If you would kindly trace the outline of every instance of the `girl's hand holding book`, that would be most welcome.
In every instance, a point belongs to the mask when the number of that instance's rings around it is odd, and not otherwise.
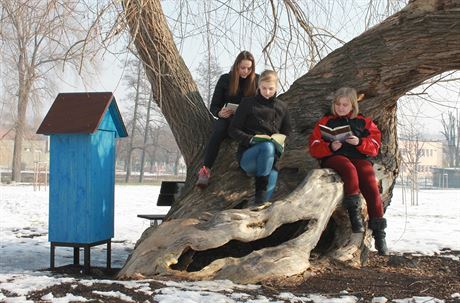
[[[355,146],[359,144],[359,139],[358,137],[353,135],[354,136],[350,136],[344,141],[351,145],[354,145]]]
[[[218,116],[221,118],[227,118],[234,114],[234,110],[233,110],[229,108],[224,107],[219,111]]]
[[[330,145],[330,146],[332,150],[332,151],[336,151],[342,147],[342,143],[339,141],[333,141]]]

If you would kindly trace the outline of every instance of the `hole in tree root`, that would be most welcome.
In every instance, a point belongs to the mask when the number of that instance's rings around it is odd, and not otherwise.
[[[310,259],[316,259],[325,254],[332,248],[334,241],[335,237],[335,233],[337,226],[337,224],[333,218],[331,218],[328,223],[319,240],[317,244],[313,250],[312,250],[310,255]]]
[[[186,249],[179,258],[178,263],[170,266],[174,270],[186,271],[191,272],[198,271],[216,260],[229,257],[240,258],[246,256],[255,251],[265,248],[278,246],[285,242],[293,239],[299,236],[307,230],[308,220],[300,220],[295,222],[282,225],[275,230],[270,236],[250,242],[244,242],[236,240],[232,240],[220,247],[203,251],[196,251],[190,248]]]

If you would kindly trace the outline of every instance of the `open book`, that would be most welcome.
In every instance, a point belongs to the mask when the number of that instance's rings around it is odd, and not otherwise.
[[[274,143],[276,150],[278,154],[282,154],[284,150],[286,135],[277,133],[270,136],[268,135],[256,135],[252,138],[252,142],[256,143],[261,142],[271,141]]]
[[[226,103],[224,107],[226,108],[233,109],[231,110],[236,111],[236,108],[237,110],[239,104],[233,103]]]
[[[353,135],[353,134],[349,125],[346,125],[333,128],[328,127],[324,125],[320,124],[319,126],[323,139],[330,142],[337,141],[344,142],[348,137]]]

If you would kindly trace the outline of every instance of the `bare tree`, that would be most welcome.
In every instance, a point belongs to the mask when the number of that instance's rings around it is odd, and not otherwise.
[[[205,60],[201,61],[196,70],[197,78],[196,76],[196,81],[201,94],[206,105],[209,108],[211,100],[215,85],[220,76],[223,72],[223,70],[219,64],[216,57],[211,54],[209,54]]]
[[[128,92],[128,100],[133,100],[133,105],[129,109],[130,112],[125,115],[130,117],[127,121],[127,125],[131,132],[130,137],[125,143],[120,144],[120,151],[123,151],[119,156],[125,158],[125,182],[128,182],[134,167],[139,171],[139,183],[143,182],[145,170],[146,155],[150,154],[151,161],[155,161],[156,156],[160,154],[156,151],[161,143],[159,135],[166,123],[157,104],[154,101],[141,61],[136,58],[129,60],[126,68],[127,72],[124,78]]]
[[[398,122],[399,140],[399,151],[401,154],[401,167],[399,176],[402,181],[403,191],[403,201],[406,201],[405,192],[406,194],[405,188],[408,184],[410,191],[410,205],[418,205],[419,181],[419,170],[424,143],[422,134],[424,127],[419,121],[419,118],[422,114],[422,110],[415,101],[424,93],[412,95],[411,93],[407,94],[399,100]]]
[[[140,166],[139,183],[143,182],[144,175],[145,161],[147,145],[148,140],[151,115],[151,110],[152,106],[153,98],[152,94],[150,94],[148,99],[146,117],[145,121],[144,134],[143,144],[142,148]]]
[[[222,69],[219,63],[215,54],[213,39],[215,35],[211,32],[212,30],[212,12],[214,11],[212,7],[213,1],[205,1],[203,2],[206,31],[204,36],[206,47],[205,57],[200,63],[196,71],[198,75],[197,79],[197,83],[204,101],[208,108],[210,105],[214,87],[219,77],[222,73]]]
[[[277,70],[281,78],[282,91],[286,90],[292,81],[305,73],[328,53],[345,43],[334,33],[342,31],[345,26],[357,27],[362,24],[360,31],[377,23],[385,16],[396,11],[404,6],[405,1],[389,1],[385,0],[369,1],[369,6],[366,12],[362,13],[355,8],[364,6],[362,1],[339,0],[326,2],[318,0],[306,1],[292,1],[238,0],[194,2],[183,0],[164,4],[165,13],[171,26],[173,37],[177,44],[179,52],[182,52],[186,39],[203,39],[203,54],[208,53],[209,46],[218,48],[220,52],[216,55],[222,63],[222,58],[234,58],[239,51],[245,49],[253,52],[256,56],[260,54],[256,59],[268,68]],[[360,16],[361,13],[366,22],[359,22],[349,16]]]
[[[2,48],[1,55],[3,68],[2,73],[2,80],[7,81],[9,89],[5,91],[10,93],[15,107],[14,124],[15,136],[12,169],[12,181],[20,181],[21,167],[22,144],[26,126],[27,109],[34,100],[38,104],[41,96],[52,94],[52,78],[48,71],[55,70],[65,62],[83,69],[86,60],[82,60],[84,53],[88,53],[94,49],[92,44],[95,28],[90,29],[90,24],[85,24],[85,7],[74,1],[49,0],[43,1],[19,0],[3,0],[0,5],[1,17],[0,44]]]
[[[456,117],[452,111],[447,112],[447,117],[442,116],[442,121],[443,129],[442,133],[444,137],[447,142],[447,162],[449,167],[460,167],[460,123],[458,114],[458,110],[457,108]]]
[[[280,98],[288,104],[295,132],[289,138],[286,154],[280,162],[280,181],[273,204],[254,209],[240,209],[253,195],[253,187],[237,167],[233,153],[235,145],[226,143],[222,148],[222,155],[213,171],[215,180],[205,191],[194,190],[195,172],[202,154],[212,120],[178,51],[158,0],[124,0],[125,15],[136,47],[144,63],[155,97],[170,126],[189,169],[183,196],[172,207],[167,217],[170,222],[165,222],[157,229],[148,229],[120,273],[120,277],[140,277],[158,274],[165,274],[198,279],[226,278],[241,282],[252,282],[301,273],[310,267],[322,267],[332,259],[359,265],[366,258],[368,233],[357,236],[350,233],[344,210],[339,205],[343,195],[341,183],[335,174],[327,170],[315,170],[319,164],[305,153],[306,142],[315,122],[322,116],[329,106],[332,92],[341,85],[354,86],[367,96],[360,107],[363,113],[373,117],[382,131],[383,146],[374,166],[382,186],[382,197],[386,207],[390,203],[395,179],[399,169],[399,157],[397,152],[396,105],[399,98],[428,79],[449,70],[459,69],[460,41],[457,37],[460,33],[460,1],[437,1],[419,0],[411,1],[405,8],[319,60],[309,72],[294,82]],[[309,257],[314,247],[319,253],[319,263]],[[272,5],[273,16],[279,21],[277,6]],[[305,18],[296,17],[296,23],[303,25]],[[317,54],[321,53],[319,47],[309,42]],[[326,37],[325,32],[310,35]],[[270,30],[270,37],[279,30]],[[318,243],[328,244],[317,248]],[[272,45],[269,38],[265,45]]]
[[[131,165],[132,158],[132,154],[135,148],[134,144],[135,134],[137,130],[137,123],[138,119],[140,102],[141,98],[141,85],[143,73],[142,63],[140,61],[136,61],[136,65],[137,73],[135,78],[133,79],[135,88],[134,105],[133,116],[131,126],[131,132],[127,151],[126,164],[126,169],[125,182],[128,183],[131,174],[132,164]]]
[[[400,150],[402,154],[401,161],[402,170],[400,172],[400,176],[403,181],[403,185],[404,187],[407,183],[410,187],[410,205],[418,205],[419,181],[419,177],[418,173],[424,145],[420,131],[414,130],[416,129],[411,129],[411,131],[406,133],[399,138],[403,140],[400,144]],[[404,184],[404,174],[407,170],[406,182]]]

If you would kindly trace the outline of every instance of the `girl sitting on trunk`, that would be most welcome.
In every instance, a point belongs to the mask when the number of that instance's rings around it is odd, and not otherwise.
[[[319,120],[314,129],[309,141],[309,150],[312,156],[321,160],[321,167],[334,169],[341,177],[344,184],[344,198],[343,203],[349,214],[353,233],[364,233],[363,221],[359,210],[360,192],[364,196],[369,216],[369,227],[373,232],[373,236],[375,240],[375,246],[380,255],[387,255],[388,251],[385,239],[385,229],[387,225],[382,202],[372,163],[370,159],[378,154],[381,144],[381,133],[372,120],[359,114],[357,92],[354,88],[343,87],[336,91],[331,107],[331,113]],[[332,128],[349,125],[352,133],[342,140],[329,141],[322,136],[320,124]]]
[[[255,177],[255,204],[262,204],[270,199],[275,188],[278,175],[278,171],[274,165],[281,154],[284,144],[284,139],[289,133],[291,128],[286,104],[276,98],[277,83],[278,79],[276,72],[270,70],[266,70],[260,75],[258,83],[258,92],[257,96],[244,98],[236,111],[229,129],[229,135],[240,143],[238,150],[238,158],[240,166],[249,176]],[[276,138],[282,138],[280,142],[274,143],[271,139],[273,134],[277,134]]]

